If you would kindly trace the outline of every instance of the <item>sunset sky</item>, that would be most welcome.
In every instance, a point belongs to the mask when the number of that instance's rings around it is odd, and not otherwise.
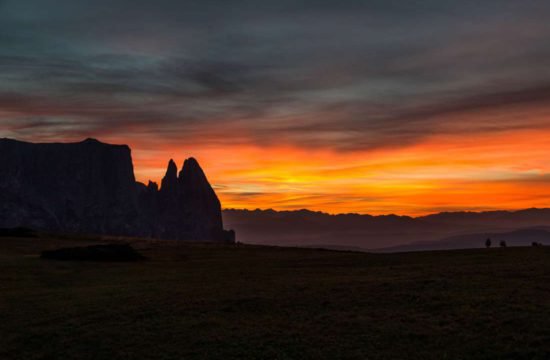
[[[32,141],[79,141],[88,137],[131,146],[138,181],[160,181],[171,157],[180,165],[189,156],[197,157],[226,208],[312,209],[329,212],[390,213],[417,215],[442,211],[550,207],[550,0],[416,1],[372,0],[307,1],[285,0],[213,1],[155,0],[0,0],[0,136]]]

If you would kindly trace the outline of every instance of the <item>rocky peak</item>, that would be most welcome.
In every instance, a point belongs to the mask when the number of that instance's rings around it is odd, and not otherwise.
[[[176,191],[178,181],[177,176],[177,167],[175,163],[172,159],[170,159],[165,176],[164,177],[161,182],[161,191],[164,192],[168,192],[172,193],[172,192]]]
[[[199,164],[195,158],[192,157],[185,160],[181,170],[179,174],[179,181],[184,187],[188,189],[195,188],[211,188],[209,183],[202,169]]]
[[[221,205],[219,200],[207,179],[202,169],[196,159],[192,158],[187,158],[184,163],[178,179],[180,190],[182,195],[180,204],[184,212],[191,218],[196,220],[191,221],[192,226],[186,229],[186,233],[189,238],[197,240],[201,240],[207,238],[222,240],[224,239],[223,227],[221,215]],[[205,221],[198,221],[198,219],[208,219]]]

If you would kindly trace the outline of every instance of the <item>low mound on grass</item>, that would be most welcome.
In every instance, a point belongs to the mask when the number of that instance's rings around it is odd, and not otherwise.
[[[0,237],[22,238],[27,238],[36,237],[36,236],[35,232],[31,229],[22,227],[18,227],[14,228],[0,228]]]
[[[110,262],[119,261],[136,261],[145,260],[145,257],[143,256],[128,244],[109,244],[105,245],[97,245],[82,247],[63,248],[49,251],[43,251],[41,254],[41,258],[47,259],[69,261],[106,261]]]

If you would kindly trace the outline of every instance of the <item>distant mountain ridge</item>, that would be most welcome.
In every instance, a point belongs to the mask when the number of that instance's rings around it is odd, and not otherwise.
[[[261,244],[297,246],[322,246],[334,248],[384,249],[419,242],[433,242],[455,236],[484,233],[494,233],[509,232],[524,228],[550,226],[550,208],[538,209],[534,208],[516,211],[446,212],[418,217],[387,215],[338,214],[334,215],[306,210],[286,211],[225,209],[223,213],[225,224],[238,232],[240,241]]]
[[[81,233],[146,237],[181,240],[232,241],[232,234],[224,231],[219,201],[197,161],[192,158],[186,160],[178,176],[176,164],[170,161],[161,189],[152,181],[146,186],[135,181],[130,147],[123,145],[110,145],[91,139],[76,143],[31,143],[8,139],[0,139],[0,228],[27,227],[46,230]]]

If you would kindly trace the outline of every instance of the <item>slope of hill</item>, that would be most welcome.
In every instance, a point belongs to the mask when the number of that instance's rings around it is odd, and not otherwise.
[[[531,246],[533,242],[539,243],[543,245],[550,245],[550,230],[542,228],[531,228],[527,229],[522,229],[510,232],[488,233],[480,233],[454,236],[435,241],[421,242],[416,242],[409,244],[386,248],[380,251],[394,252],[413,251],[436,250],[467,249],[480,248],[484,248],[486,239],[491,239],[492,247],[498,247],[501,241],[506,242],[506,246]]]

